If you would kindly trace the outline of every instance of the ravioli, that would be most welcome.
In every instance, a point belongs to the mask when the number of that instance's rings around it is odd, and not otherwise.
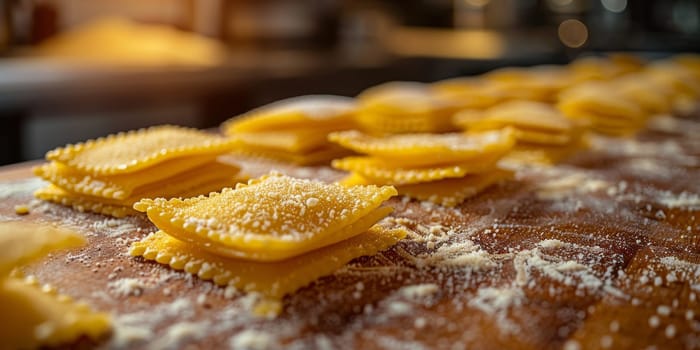
[[[490,107],[499,103],[508,97],[492,83],[482,78],[476,77],[460,77],[435,82],[431,84],[430,89],[438,96],[448,100],[452,103],[458,106],[460,111],[466,109],[482,109]]]
[[[42,257],[54,250],[76,247],[84,244],[84,239],[79,235],[72,231],[52,226],[40,225],[23,222],[0,222],[0,279],[8,275],[14,267],[26,264],[34,260]]]
[[[488,187],[511,177],[512,173],[506,170],[499,169],[488,173],[466,176],[462,178],[441,180],[432,182],[401,186],[397,186],[398,194],[406,195],[412,198],[428,201],[448,207],[453,207],[460,204],[466,199],[474,196],[480,193]]]
[[[81,172],[55,161],[35,168],[33,173],[69,191],[92,196],[118,200],[125,200],[136,194],[152,191],[154,187],[159,188],[169,185],[169,191],[162,191],[166,194],[172,193],[171,188],[175,186],[183,188],[193,187],[192,183],[199,183],[208,181],[214,178],[234,177],[241,169],[234,165],[215,162],[216,157],[203,156],[205,157],[188,157],[181,159],[174,159],[137,172],[117,175],[96,177],[88,173]],[[134,204],[132,201],[126,205]]]
[[[495,130],[509,127],[513,128],[515,137],[519,143],[539,144],[545,146],[566,146],[575,142],[582,134],[582,123],[571,120],[567,118],[555,108],[548,104],[530,101],[509,101],[483,111],[476,118],[471,111],[457,113],[454,118],[456,123],[471,132],[481,132],[489,130]]]
[[[672,105],[672,101],[671,91],[653,82],[648,76],[642,73],[629,75],[616,79],[611,83],[615,86],[616,91],[629,100],[635,103],[651,114],[659,114],[671,111]]]
[[[569,90],[564,91],[560,98],[559,108],[566,114],[575,117],[576,111],[586,111],[624,120],[637,120],[644,119],[645,115],[642,110],[638,106],[612,90],[608,84],[590,83],[589,84],[579,85]]]
[[[537,67],[519,68],[512,67],[497,69],[482,75],[483,79],[488,80],[494,87],[500,91],[505,100],[521,100],[545,102],[550,102],[556,100],[556,94],[573,83],[572,77],[566,68],[558,66],[535,66]]]
[[[353,99],[348,97],[328,95],[307,95],[281,100],[253,110],[240,116],[232,118],[221,125],[225,134],[230,135],[241,133],[253,133],[275,131],[282,131],[290,129],[303,130],[310,128],[327,131],[353,127],[352,116],[355,110],[355,103]]]
[[[606,57],[586,57],[577,59],[569,64],[569,68],[572,72],[576,81],[580,83],[595,80],[609,80],[622,75],[640,70],[643,66],[643,62],[635,56],[617,54]]]
[[[12,317],[12,321],[4,323],[0,329],[0,337],[4,345],[11,349],[28,348],[35,348],[41,346],[56,346],[73,342],[81,336],[87,336],[92,339],[96,339],[105,334],[112,325],[108,314],[94,312],[85,304],[74,302],[70,297],[63,295],[54,295],[46,292],[38,286],[30,284],[16,278],[11,277],[0,280],[0,314]]]
[[[250,145],[239,143],[233,153],[240,155],[252,157],[264,158],[302,166],[309,165],[327,164],[330,160],[346,156],[353,153],[334,144],[327,144],[319,148],[302,153],[292,152],[259,146]]]
[[[510,171],[498,168],[486,173],[469,175],[459,178],[453,178],[407,185],[396,186],[398,193],[416,199],[430,202],[447,207],[453,207],[458,205],[466,199],[477,195],[490,186],[512,177],[512,172]],[[339,182],[346,186],[368,185],[374,182],[370,179],[366,178],[356,173],[352,173]]]
[[[238,166],[230,163],[219,162],[217,158],[231,149],[236,142],[224,138],[195,130],[171,126],[162,126],[114,135],[57,149],[46,154],[51,162],[34,168],[34,173],[52,184],[35,192],[37,198],[73,207],[79,211],[85,211],[118,217],[137,214],[131,207],[138,199],[150,197],[164,197],[169,198],[204,194],[232,186],[243,177]]]
[[[377,225],[365,232],[337,243],[278,262],[263,262],[225,257],[211,253],[202,246],[183,242],[162,231],[157,232],[132,245],[129,253],[133,256],[139,256],[165,264],[176,270],[183,270],[206,280],[211,280],[218,285],[232,285],[238,289],[250,292],[258,292],[269,298],[280,299],[285,295],[291,293],[321,277],[332,273],[356,257],[375,254],[392,246],[407,234],[403,229],[387,230]]]
[[[204,156],[223,153],[232,148],[233,141],[225,138],[193,129],[174,126],[165,125],[121,133],[55,149],[46,154],[47,160],[60,162],[76,170],[100,176],[130,173],[146,168],[170,159],[195,155]]]
[[[47,186],[39,189],[34,192],[35,197],[42,200],[59,204],[70,207],[80,212],[89,212],[111,216],[118,218],[136,214],[137,212],[130,207],[121,205],[107,204],[97,199],[91,200],[83,196],[70,192],[66,191],[56,185],[50,184]]]
[[[273,131],[253,133],[237,133],[232,135],[239,143],[251,147],[257,147],[273,149],[279,151],[298,153],[305,153],[320,148],[328,143],[326,133],[313,129],[301,129],[297,130]]]
[[[620,135],[640,129],[650,115],[638,105],[615,90],[611,83],[588,83],[579,85],[562,92],[557,107],[568,117],[574,120],[583,120],[589,123],[590,127],[595,131],[615,135]]]
[[[455,130],[454,126],[451,122],[451,116],[458,107],[457,103],[433,93],[429,85],[415,82],[390,82],[367,89],[357,96],[358,104],[357,120],[364,130],[371,133],[388,133],[441,132]]]
[[[514,146],[515,138],[512,130],[507,129],[468,135],[454,133],[446,134],[414,134],[392,135],[384,137],[371,136],[357,131],[349,131],[334,133],[329,135],[330,140],[357,152],[380,158],[394,165],[416,166],[427,166],[439,164],[451,164],[468,161],[491,155],[504,154]]]
[[[395,167],[381,159],[370,157],[350,157],[333,161],[332,166],[337,169],[358,173],[364,177],[368,178],[377,183],[387,183],[395,185],[400,185],[409,184],[439,180],[447,178],[463,177],[467,174],[482,173],[494,169],[497,161],[502,155],[486,157],[485,158],[470,162],[464,163],[450,164],[441,166],[415,167],[407,168]]]
[[[182,240],[196,242],[217,254],[258,261],[276,261],[286,259],[359,234],[370,226],[360,220],[369,215],[377,215],[373,217],[374,223],[388,214],[390,210],[376,211],[383,202],[397,193],[392,186],[361,186],[348,188],[335,184],[328,184],[317,181],[297,179],[274,173],[236,186],[236,189],[227,188],[218,193],[183,200],[145,199],[133,205],[136,210],[146,212],[150,220],[160,229]],[[345,229],[356,223],[357,229]]]
[[[334,131],[351,129],[355,127],[355,102],[351,98],[327,95],[310,95],[283,100],[251,111],[243,115],[229,119],[221,127],[225,134],[235,141],[233,153],[248,156],[265,158],[302,165],[322,164],[349,153],[329,143],[327,134]]]
[[[85,304],[73,301],[69,296],[56,294],[49,288],[39,286],[35,279],[24,280],[8,276],[13,269],[29,262],[40,258],[54,250],[75,247],[84,244],[84,239],[75,232],[51,226],[45,226],[23,222],[0,222],[0,313],[5,318],[0,327],[0,335],[5,349],[20,349],[56,346],[73,342],[81,336],[86,336],[95,339],[107,332],[112,325],[108,314],[94,312]]]
[[[522,129],[547,132],[568,132],[574,128],[573,122],[564,117],[557,109],[548,104],[529,101],[511,101],[500,104],[485,111],[483,117],[476,122],[470,125],[469,130],[477,131],[480,130],[488,130],[510,126]],[[459,121],[459,116],[454,117]]]

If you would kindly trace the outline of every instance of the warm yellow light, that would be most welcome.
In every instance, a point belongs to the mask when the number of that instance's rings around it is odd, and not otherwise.
[[[489,0],[464,0],[464,2],[468,5],[472,7],[480,8],[485,6],[491,1]]]
[[[480,30],[452,30],[401,28],[391,33],[386,41],[386,45],[392,52],[402,55],[410,56],[441,57],[463,59],[493,59],[501,56],[505,52],[506,44],[502,36],[495,32]]]
[[[568,47],[575,48],[580,47],[585,44],[588,39],[588,29],[586,25],[582,22],[578,20],[574,19],[568,19],[562,22],[561,22],[558,28],[558,36],[562,43]]]

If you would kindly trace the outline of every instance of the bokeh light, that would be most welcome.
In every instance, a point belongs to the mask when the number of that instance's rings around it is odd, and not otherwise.
[[[588,39],[588,29],[586,25],[582,22],[578,20],[574,19],[567,19],[560,23],[558,30],[558,35],[560,40],[565,46],[573,48],[577,48],[583,46]]]
[[[624,12],[627,7],[627,0],[601,0],[603,7],[607,10],[615,13],[619,13]]]

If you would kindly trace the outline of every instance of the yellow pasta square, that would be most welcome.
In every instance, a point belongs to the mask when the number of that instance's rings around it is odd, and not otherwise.
[[[54,185],[51,184],[47,186],[39,189],[34,192],[34,196],[39,199],[71,207],[80,212],[89,212],[112,216],[118,218],[136,214],[137,212],[128,206],[109,204],[99,201],[102,199],[89,199],[81,195],[66,191]]]
[[[348,235],[361,233],[354,230],[340,231],[374,212],[385,200],[397,194],[392,186],[360,186],[349,188],[336,184],[328,184],[318,181],[297,179],[273,173],[237,186],[233,189],[227,188],[218,193],[183,200],[145,199],[133,205],[136,210],[146,212],[150,220],[159,228],[180,239],[203,242],[211,242],[216,253],[259,261],[271,261],[285,259],[317,248],[321,245],[348,238]],[[389,211],[379,211],[375,221],[387,215]]]
[[[365,255],[373,255],[392,246],[406,235],[406,231],[401,229],[387,230],[379,226],[374,226],[366,232],[328,246],[280,262],[257,262],[219,256],[207,251],[200,246],[183,242],[161,231],[155,233],[132,245],[129,253],[133,256],[139,256],[165,264],[176,270],[183,270],[206,280],[211,280],[218,285],[232,285],[241,290],[258,292],[269,298],[280,299],[285,295],[291,293],[321,277],[332,273],[353,259]]]
[[[516,129],[515,132],[516,137],[519,142],[524,142],[533,144],[548,145],[558,145],[563,146],[573,142],[578,135],[565,134],[530,130]]]
[[[59,162],[79,171],[90,173],[95,176],[122,174],[135,172],[165,161],[176,158],[195,155],[204,156],[222,154],[231,149],[234,141],[229,139],[193,129],[173,126],[160,126],[150,128],[107,136],[107,137],[67,146],[47,152],[46,159]]]
[[[453,101],[433,93],[429,85],[415,82],[390,82],[373,87],[364,91],[357,97],[359,105],[357,116],[358,123],[368,131],[378,133],[438,132],[450,131],[455,129],[451,122],[451,116],[458,107]]]
[[[505,154],[514,146],[515,142],[514,132],[510,129],[506,129],[468,135],[452,133],[453,134],[413,134],[391,135],[383,137],[372,136],[355,131],[349,131],[333,133],[328,136],[330,140],[357,152],[380,158],[396,166],[403,165],[410,167],[427,166],[443,164],[465,163],[479,158]]]
[[[45,346],[56,346],[76,340],[80,335],[86,335],[94,339],[106,332],[111,325],[108,315],[92,312],[87,305],[75,303],[68,296],[49,293],[50,289],[40,289],[35,279],[23,281],[15,277],[10,277],[10,272],[15,268],[42,257],[53,250],[76,247],[85,243],[83,237],[73,231],[61,228],[24,222],[1,222],[0,227],[0,316],[0,338],[4,349],[27,349]]]
[[[666,113],[670,111],[672,100],[670,92],[653,83],[653,81],[643,74],[635,74],[622,77],[617,79],[612,82],[619,93],[629,100],[637,104],[652,114]]]
[[[483,117],[469,126],[470,131],[488,130],[510,126],[520,129],[526,129],[540,131],[565,133],[573,130],[575,125],[555,108],[548,104],[530,101],[510,101],[498,105],[488,109],[484,112]],[[459,119],[458,114],[454,118]]]
[[[308,165],[326,164],[333,159],[343,157],[353,153],[337,145],[329,144],[319,148],[302,153],[293,152],[289,152],[271,148],[256,146],[252,146],[242,143],[238,143],[232,153],[252,157],[265,158],[274,160],[303,166]]]
[[[423,133],[451,131],[455,129],[451,121],[451,113],[447,113],[437,116],[427,113],[423,115],[410,115],[404,114],[400,111],[389,111],[379,112],[375,110],[365,109],[358,112],[356,117],[358,122],[365,131],[376,134],[416,133]]]
[[[468,109],[482,109],[490,107],[500,102],[506,98],[502,91],[494,86],[491,82],[481,78],[467,77],[462,77],[439,81],[431,84],[432,91],[438,96],[448,100],[459,107],[459,110]]]
[[[609,84],[593,83],[589,83],[575,86],[562,92],[559,102],[557,106],[564,114],[570,117],[575,118],[578,113],[585,112],[606,116],[610,118],[617,118],[625,120],[642,120],[646,118],[646,115],[640,107],[615,91]]]
[[[76,340],[81,336],[87,336],[92,339],[97,339],[109,330],[111,322],[107,314],[94,312],[85,304],[75,302],[65,295],[56,295],[43,291],[39,286],[14,278],[0,279],[0,314],[6,319],[0,322],[0,337],[3,343],[3,348],[12,349],[26,349],[60,345],[70,343]]]
[[[311,128],[304,130],[295,130],[275,131],[251,133],[236,133],[231,136],[240,143],[250,147],[257,147],[266,148],[294,153],[305,153],[322,147],[328,144],[326,132]]]
[[[143,192],[142,188],[167,179],[186,171],[203,167],[208,163],[214,163],[216,156],[195,156],[172,159],[136,172],[123,174],[101,176],[95,177],[88,173],[82,172],[55,161],[34,168],[34,173],[42,178],[70,191],[93,196],[117,199],[125,199],[139,192]],[[238,167],[229,164],[225,169],[215,169],[224,170],[231,175],[238,173]],[[190,177],[199,175],[197,170],[188,172]]]
[[[25,222],[0,222],[0,280],[8,275],[13,268],[17,266],[26,264],[31,261],[41,257],[54,250],[66,248],[76,247],[84,244],[84,239],[78,234],[73,231],[52,226],[34,224]]]
[[[398,193],[406,196],[420,200],[429,201],[441,205],[449,207],[453,207],[460,204],[466,199],[477,195],[490,186],[509,178],[512,177],[512,172],[506,170],[498,169],[491,172],[466,176],[462,178],[448,179],[410,185],[397,186]]]
[[[240,116],[231,119],[222,124],[222,129],[226,135],[234,135],[238,133],[252,133],[272,131],[283,131],[291,129],[313,129],[319,131],[329,131],[349,129],[354,126],[353,115],[355,108],[355,103],[353,99],[347,97],[327,95],[308,95],[282,100],[253,110]]]
[[[395,114],[401,113],[407,115],[428,115],[434,111],[451,106],[448,101],[440,98],[432,93],[429,85],[416,82],[389,82],[372,87],[359,94],[357,98],[361,109],[369,109],[381,112],[387,112]]]
[[[501,155],[500,154],[496,157],[492,156],[465,163],[449,164],[441,166],[419,167],[396,167],[382,159],[370,157],[350,157],[333,161],[332,166],[335,168],[360,174],[364,177],[371,179],[374,183],[382,183],[396,185],[401,185],[432,181],[448,178],[462,177],[469,174],[486,172],[495,168],[497,162]]]
[[[231,176],[214,172],[206,172],[207,175],[199,178],[188,179],[186,172],[169,180],[146,187],[144,191],[125,199],[116,199],[99,197],[72,192],[55,185],[51,184],[34,192],[34,196],[40,199],[72,207],[81,212],[90,212],[117,217],[133,215],[137,213],[132,207],[134,203],[143,198],[150,198],[163,197],[167,198],[178,197],[192,197],[220,190],[225,187],[229,187],[241,181],[245,181],[246,177],[242,175]]]

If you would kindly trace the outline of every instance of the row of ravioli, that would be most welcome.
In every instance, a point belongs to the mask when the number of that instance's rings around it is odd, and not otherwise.
[[[347,185],[368,184],[397,186],[400,194],[449,206],[455,205],[510,175],[502,165],[512,163],[553,163],[586,146],[586,134],[591,131],[615,135],[630,135],[642,128],[651,116],[691,108],[700,94],[700,56],[684,55],[647,63],[629,54],[580,59],[567,66],[543,66],[499,69],[479,76],[451,79],[428,84],[409,82],[391,82],[367,89],[356,98],[320,95],[304,96],[280,101],[232,118],[221,126],[225,137],[183,127],[165,126],[123,133],[60,148],[46,154],[48,163],[35,169],[35,174],[51,183],[35,193],[38,198],[71,206],[76,209],[119,217],[134,214],[133,204],[142,198],[190,197],[229,187],[247,179],[235,163],[222,161],[220,156],[230,152],[296,164],[329,164],[351,174],[341,182]],[[121,144],[132,144],[144,154],[120,151]],[[146,155],[151,150],[168,154]]]
[[[592,132],[615,136],[629,136],[642,129],[652,116],[690,111],[700,95],[700,55],[682,55],[651,62],[627,54],[615,54],[605,57],[580,58],[569,65],[498,69],[478,76],[455,78],[432,83],[392,82],[369,88],[355,98],[321,95],[297,97],[267,105],[233,118],[222,124],[221,131],[236,141],[234,152],[241,155],[267,158],[301,165],[330,163],[333,167],[351,174],[341,182],[347,185],[369,184],[394,185],[402,195],[447,206],[455,206],[511,175],[508,164],[552,164],[587,146],[587,135]]]

